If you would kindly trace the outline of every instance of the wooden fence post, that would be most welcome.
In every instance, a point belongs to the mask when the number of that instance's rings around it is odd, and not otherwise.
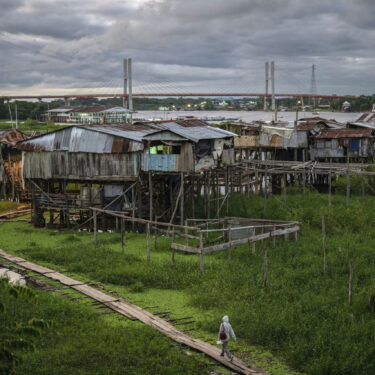
[[[263,249],[264,255],[264,288],[267,288],[268,282],[268,266],[267,249],[265,248]]]
[[[324,274],[326,274],[327,270],[327,254],[326,237],[326,232],[325,221],[325,217],[326,216],[322,215],[322,240],[323,244],[324,262]]]
[[[264,182],[264,213],[266,213],[267,207],[268,189],[268,170],[267,165],[265,169]]]
[[[185,246],[188,246],[188,236],[187,238],[188,231],[187,229],[188,223],[186,219],[184,222],[185,229],[184,227],[185,237]]]
[[[330,210],[331,209],[332,201],[332,172],[330,168],[329,170],[329,174],[328,178],[329,186],[329,200],[328,204]]]
[[[232,244],[231,246],[232,237],[231,226],[229,223],[228,238],[229,242],[228,253],[228,261],[231,261],[231,248]]]
[[[93,215],[94,227],[94,246],[97,247],[97,212],[95,211],[93,211]]]
[[[126,242],[125,235],[125,219],[123,218],[121,218],[121,239],[122,249],[122,253],[124,253],[125,247],[125,240]]]
[[[350,207],[349,206],[350,192],[350,180],[349,167],[347,168],[346,179],[346,208]]]
[[[349,299],[349,304],[351,307],[352,303],[352,296],[353,278],[354,271],[353,268],[353,263],[354,262],[350,261],[349,266],[350,271],[349,276],[349,291],[348,295]]]
[[[201,231],[199,231],[199,242],[200,260],[200,271],[203,272],[204,270],[204,262],[203,245],[203,236]]]
[[[151,224],[149,223],[147,223],[147,262],[150,262],[150,249],[151,251],[150,246],[151,248],[150,241],[150,228]]]
[[[174,242],[175,238],[175,236],[174,227],[172,230],[172,264],[174,267],[175,263],[175,249],[173,247]]]

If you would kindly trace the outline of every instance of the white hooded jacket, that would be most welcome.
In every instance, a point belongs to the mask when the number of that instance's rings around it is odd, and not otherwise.
[[[229,318],[228,316],[224,316],[222,319],[222,322],[219,329],[218,339],[221,341],[227,341],[232,337],[234,341],[236,341],[236,337],[231,325],[229,322]],[[223,328],[226,334],[227,338],[224,340],[220,338],[220,332],[221,332]]]

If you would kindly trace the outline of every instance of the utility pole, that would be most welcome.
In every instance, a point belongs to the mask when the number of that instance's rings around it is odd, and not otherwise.
[[[264,106],[264,111],[267,111],[267,104],[268,90],[269,72],[269,63],[267,62],[265,62],[265,89]]]
[[[272,111],[275,111],[275,84],[274,67],[274,61],[271,61],[271,81],[272,99],[272,105],[271,107]]]

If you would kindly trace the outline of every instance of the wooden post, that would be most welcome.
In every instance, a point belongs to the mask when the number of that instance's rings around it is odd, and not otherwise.
[[[263,249],[264,255],[264,288],[267,288],[268,282],[268,262],[267,253],[267,249]]]
[[[349,168],[349,164],[348,166],[346,176],[346,208],[350,207],[349,206],[350,190],[350,179]]]
[[[228,238],[229,243],[228,252],[228,261],[231,261],[231,248],[232,244],[231,246],[232,237],[231,226],[229,223]]]
[[[326,230],[325,221],[325,217],[326,216],[322,215],[322,240],[323,244],[324,262],[324,274],[326,274],[327,270],[327,254],[326,237]]]
[[[185,196],[184,187],[184,173],[181,173],[181,178],[180,176],[181,182],[181,190],[180,207],[180,225],[183,225],[184,221],[184,194]]]
[[[204,270],[204,262],[203,245],[203,238],[202,233],[199,229],[199,242],[200,260],[200,271],[203,272]]]
[[[342,247],[340,243],[338,250],[338,256],[339,262],[341,265],[342,261]]]
[[[329,170],[328,182],[329,184],[329,209],[331,209],[332,201],[332,172],[330,168]]]
[[[266,213],[267,205],[268,186],[268,169],[266,165],[265,169],[264,182],[264,214]]]
[[[226,216],[230,215],[229,214],[229,184],[228,167],[226,167],[225,170],[225,196],[227,197],[226,202]]]
[[[134,233],[135,224],[134,220],[135,216],[135,193],[134,184],[131,189],[132,203],[132,220],[133,218],[132,225],[132,230]]]
[[[184,222],[185,229],[184,227],[185,237],[185,246],[188,246],[188,236],[187,238],[188,231],[187,229],[188,223],[186,219]]]
[[[256,169],[255,174],[255,195],[259,195],[259,173],[257,169]],[[257,168],[257,166],[255,167]]]
[[[191,190],[192,192],[191,197],[192,213],[192,217],[194,220],[195,216],[195,193],[194,195],[195,189],[195,179],[192,175],[191,180]],[[199,196],[199,191],[197,195]]]
[[[353,280],[353,276],[354,272],[353,267],[353,263],[354,262],[350,261],[349,266],[349,294],[348,292],[349,306],[353,305],[352,304],[352,296]]]
[[[173,266],[175,266],[175,250],[172,245],[172,267]],[[172,232],[172,244],[173,246],[175,239],[175,232],[173,227]]]
[[[122,249],[122,253],[124,253],[125,249],[125,240],[126,242],[125,235],[125,219],[123,218],[121,218],[121,241]]]
[[[156,251],[157,248],[157,234],[158,230],[156,224],[154,228],[153,227],[154,231],[154,247]],[[155,214],[155,222],[157,222],[157,217]]]
[[[151,249],[150,248],[150,228],[151,224],[149,223],[147,223],[147,262],[150,262],[150,253]]]
[[[152,180],[152,176],[151,171],[148,172],[149,186],[149,195],[150,199],[149,204],[149,215],[150,219],[148,220],[152,221],[153,217],[153,191]]]
[[[93,215],[94,227],[94,246],[97,247],[97,212],[95,211],[93,211]]]
[[[35,226],[36,222],[36,214],[37,216],[36,207],[36,201],[35,192],[35,188],[34,184],[31,184],[31,188],[32,204],[32,218]]]
[[[283,194],[285,207],[287,204],[287,194],[286,196],[287,192],[286,189],[287,185],[287,181],[286,174],[284,173],[282,178],[283,184],[282,182],[283,188]]]
[[[115,230],[117,234],[119,230],[119,219],[116,215],[115,220]]]

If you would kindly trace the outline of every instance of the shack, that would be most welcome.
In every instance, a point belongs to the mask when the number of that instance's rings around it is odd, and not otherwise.
[[[363,159],[372,158],[374,155],[375,146],[374,148],[374,129],[368,128],[346,128],[342,129],[323,129],[313,138],[310,148],[310,152],[312,160],[325,160],[332,161],[332,159],[339,159],[336,161],[344,161],[350,159]]]
[[[0,130],[0,175],[1,195],[5,200],[9,196],[12,200],[17,199],[23,199],[25,196],[25,192],[23,188],[22,175],[22,156],[20,151],[16,147],[18,142],[29,138],[27,135],[16,129],[9,129],[5,130]]]
[[[182,120],[153,123],[137,123],[133,125],[121,124],[72,126],[22,142],[18,148],[24,151],[23,164],[23,177],[41,192],[44,199],[41,205],[46,209],[62,209],[68,212],[72,209],[84,209],[95,203],[98,207],[105,207],[118,210],[126,210],[134,216],[137,210],[138,217],[157,217],[162,220],[169,216],[173,217],[171,207],[179,201],[185,183],[191,183],[191,179],[184,179],[184,175],[199,178],[202,172],[234,163],[233,133],[212,127],[206,123],[198,120]],[[75,191],[68,191],[67,187],[71,183],[76,183]],[[41,209],[38,215],[41,219]],[[65,218],[66,224],[70,220]]]

